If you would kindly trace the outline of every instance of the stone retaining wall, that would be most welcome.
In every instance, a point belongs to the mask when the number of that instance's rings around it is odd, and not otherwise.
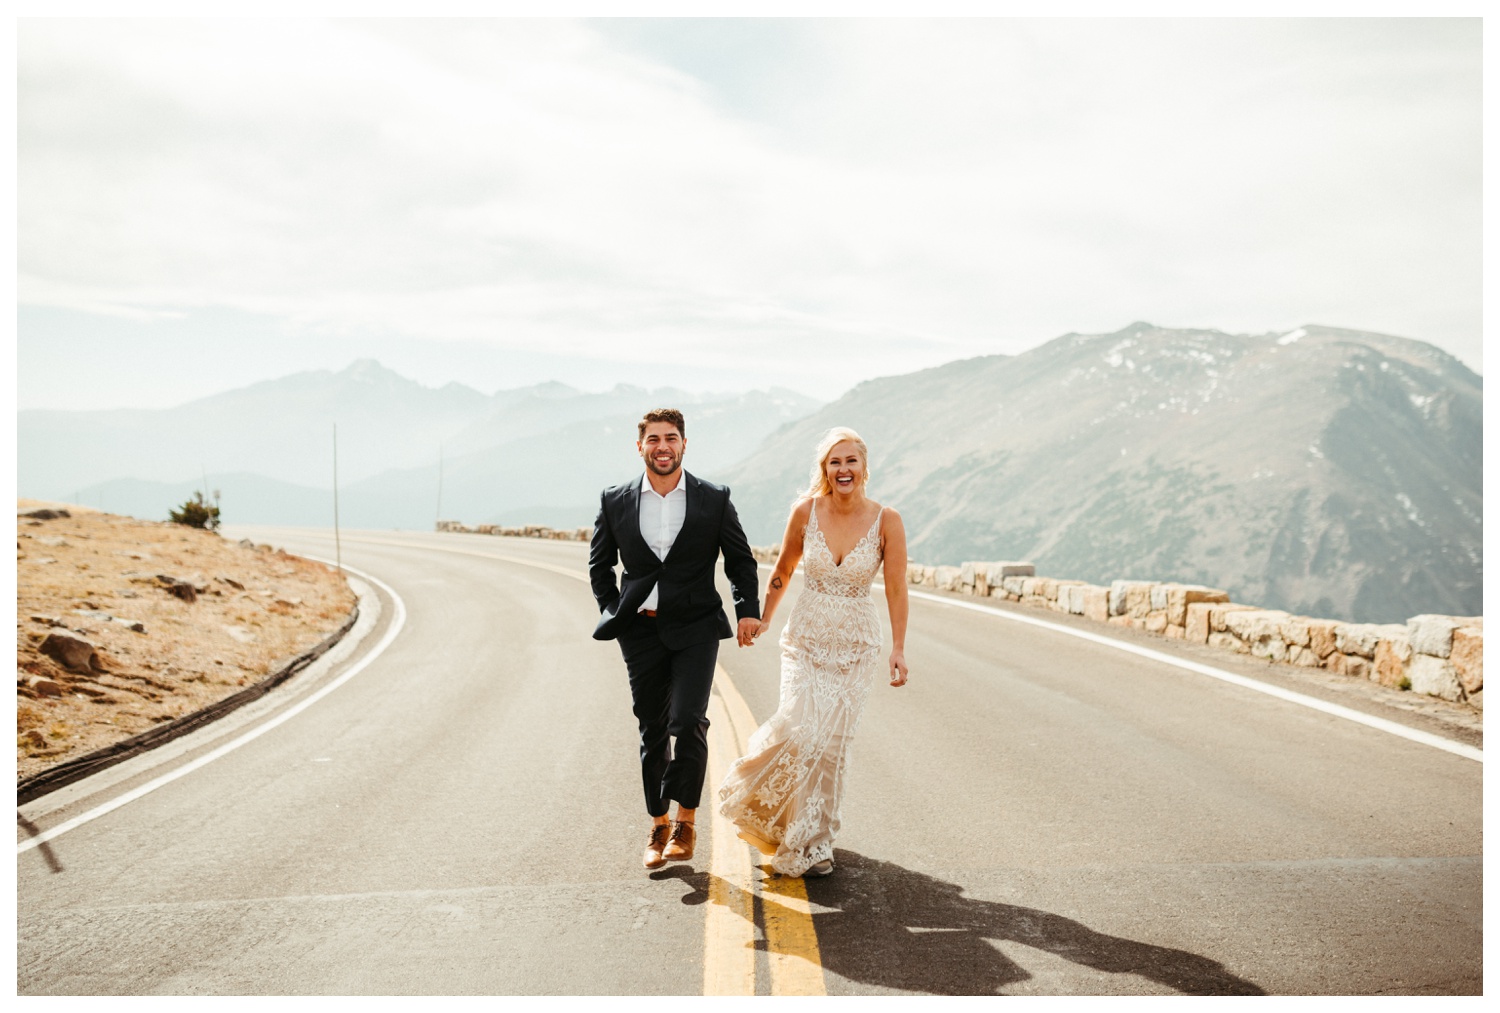
[[[483,524],[471,527],[457,521],[441,520],[436,523],[436,530],[440,532],[467,533],[499,536],[544,538],[558,540],[590,541],[592,533],[592,526],[573,529],[557,529],[540,525],[530,525],[514,527],[490,524]]]
[[[1362,624],[1307,617],[1230,601],[1227,591],[1192,584],[1118,579],[1105,587],[1080,580],[1037,576],[1032,563],[1016,561],[970,561],[957,566],[932,566],[909,562],[907,575],[910,585],[1014,602],[1265,659],[1272,662],[1323,669],[1482,708],[1483,618],[1419,614],[1403,624]],[[439,521],[438,531],[589,541],[592,528],[558,529],[537,525],[517,527],[482,525],[470,528],[456,521]],[[752,546],[757,561],[774,564],[779,546]]]
[[[1483,618],[1419,614],[1403,624],[1359,624],[1307,617],[1230,601],[1228,592],[1198,585],[1137,580],[1116,580],[1107,586],[1076,580],[1036,576],[1032,564],[1021,562],[964,562],[960,567],[908,564],[908,582],[913,585],[1026,604],[1282,663],[1323,669],[1482,708]]]

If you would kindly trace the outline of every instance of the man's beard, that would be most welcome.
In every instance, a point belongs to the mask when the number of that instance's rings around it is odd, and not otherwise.
[[[669,475],[679,468],[681,464],[681,455],[674,455],[672,462],[664,468],[659,465],[654,454],[646,458],[646,462],[648,469],[657,475],[662,476]]]

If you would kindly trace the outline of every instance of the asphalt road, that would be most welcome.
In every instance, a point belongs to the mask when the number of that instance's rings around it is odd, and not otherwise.
[[[25,994],[259,993],[701,994],[708,979],[764,992],[1021,994],[1324,993],[1478,993],[1482,991],[1481,762],[1090,641],[927,600],[913,601],[907,688],[876,687],[854,745],[835,875],[800,886],[721,870],[750,866],[748,850],[706,821],[696,860],[649,874],[638,865],[645,833],[629,695],[617,648],[588,638],[595,615],[579,543],[391,532],[344,533],[342,559],[395,590],[356,655],[377,644],[404,610],[404,624],[379,657],[297,713],[285,714],[355,665],[355,656],[195,742],[24,806],[18,817],[18,993]],[[778,657],[770,634],[751,650],[724,643],[713,733],[721,756],[775,709]],[[1176,643],[1121,637],[1271,681],[1304,680],[1299,689],[1458,739],[1478,736],[1382,700]],[[279,717],[282,723],[174,780],[35,846],[26,843]],[[254,539],[331,558],[327,532],[244,529]]]

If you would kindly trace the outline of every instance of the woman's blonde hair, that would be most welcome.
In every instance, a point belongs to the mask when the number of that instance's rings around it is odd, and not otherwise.
[[[832,487],[827,477],[826,463],[834,447],[841,442],[851,442],[858,448],[859,454],[864,464],[864,484],[868,482],[870,471],[867,446],[858,433],[847,427],[835,427],[826,431],[820,439],[817,445],[808,488],[804,495],[810,498],[831,495]]]

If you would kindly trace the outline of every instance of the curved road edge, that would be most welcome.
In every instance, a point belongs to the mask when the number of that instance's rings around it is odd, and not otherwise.
[[[361,610],[357,602],[349,617],[336,630],[313,647],[295,656],[271,674],[248,687],[200,709],[84,755],[55,765],[19,782],[17,786],[17,805],[22,805],[114,765],[186,735],[233,712],[272,691],[336,646],[356,624]]]
[[[24,853],[138,799],[222,757],[288,721],[359,674],[392,644],[406,623],[405,602],[389,585],[365,572],[346,566],[341,569],[355,576],[362,587],[350,582],[357,595],[356,618],[348,633],[321,656],[266,693],[214,721],[69,784],[18,807],[19,828],[30,835],[17,842],[17,854]],[[34,822],[178,759],[248,725],[248,730],[224,743],[97,806],[45,830],[36,830]],[[381,594],[391,603],[390,617],[378,642],[329,681],[324,681],[355,655],[369,636],[379,628],[386,613]],[[309,559],[327,563],[331,561],[308,555]]]

